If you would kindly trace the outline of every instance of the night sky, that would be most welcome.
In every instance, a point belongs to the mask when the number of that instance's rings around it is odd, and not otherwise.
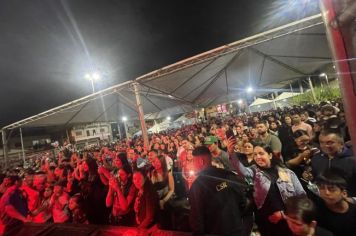
[[[0,0],[0,106],[1,112],[0,127],[92,93],[90,82],[84,79],[85,74],[95,70],[102,74],[102,80],[96,84],[96,90],[126,81],[181,60],[243,38],[307,16],[320,13],[315,0],[236,0],[226,1],[222,0],[210,1],[180,0],[175,1],[165,0],[128,0],[124,1],[104,0]]]

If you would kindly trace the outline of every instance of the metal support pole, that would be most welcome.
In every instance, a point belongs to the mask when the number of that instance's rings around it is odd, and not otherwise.
[[[67,140],[68,144],[70,144],[70,138],[68,130],[66,128],[66,132]]]
[[[128,139],[127,126],[127,125],[126,121],[123,122],[124,126],[125,134],[125,138]]]
[[[96,93],[95,92],[94,82],[93,79],[90,79],[91,83],[92,91],[92,93]]]
[[[314,102],[318,102],[317,101],[314,89],[312,82],[310,77],[308,77],[309,86],[311,90]]]
[[[274,93],[272,93],[272,99],[274,107],[274,109],[277,109],[277,105],[276,105]]]
[[[293,94],[293,89],[292,84],[288,84],[290,85],[290,89]]]
[[[301,79],[298,80],[298,81],[300,92],[301,93],[302,93],[303,95],[304,91]]]
[[[20,134],[21,145],[22,151],[23,165],[25,165],[26,158],[25,155],[24,144],[23,139],[22,128],[19,128]]]
[[[356,80],[355,75],[351,74],[356,70],[353,69],[355,64],[349,61],[356,54],[347,54],[346,48],[353,48],[352,43],[355,36],[350,31],[353,20],[353,14],[351,14],[347,17],[344,16],[346,15],[339,12],[335,12],[335,4],[341,5],[342,1],[336,2],[338,1],[324,0],[320,0],[320,7],[325,25],[327,38],[332,54],[333,60],[335,63],[337,75],[343,101],[343,104],[346,116],[347,124],[353,145],[353,150],[356,154],[356,111],[355,107],[356,101]],[[330,22],[337,21],[338,27],[332,28]],[[343,19],[339,16],[343,14]],[[350,5],[346,10],[350,9]],[[344,33],[349,32],[349,35]]]
[[[144,142],[144,144],[147,148],[149,145],[149,143],[147,130],[144,118],[144,115],[141,101],[138,87],[138,83],[133,83],[134,90],[135,92],[137,108],[140,121],[142,133],[142,135]]]
[[[2,139],[3,149],[4,161],[5,165],[4,166],[6,170],[8,167],[8,152],[7,145],[6,132],[3,128],[2,133]]]

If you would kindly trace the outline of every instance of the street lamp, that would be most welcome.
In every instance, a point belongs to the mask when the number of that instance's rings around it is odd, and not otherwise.
[[[254,89],[250,86],[246,89],[247,93],[252,93]]]
[[[94,81],[97,81],[101,79],[101,77],[99,73],[98,72],[94,72],[92,73],[88,73],[84,76],[86,80],[87,79],[90,80],[92,88],[92,92],[95,93]]]
[[[170,115],[169,117],[168,115],[167,120],[170,121],[171,119]]]
[[[243,103],[242,99],[239,99],[238,102],[239,106],[240,105]]]

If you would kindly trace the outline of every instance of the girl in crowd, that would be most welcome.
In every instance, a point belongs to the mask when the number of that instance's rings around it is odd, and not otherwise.
[[[131,205],[136,195],[136,189],[132,183],[132,171],[129,165],[125,165],[117,171],[116,175],[112,176],[109,182],[109,190],[106,197],[106,207],[112,207],[110,218],[110,223],[114,225],[119,225],[130,226],[134,225],[134,213],[132,210]]]
[[[152,183],[154,188],[157,192],[159,198],[160,214],[160,219],[161,227],[165,228],[169,227],[170,213],[171,213],[169,208],[166,207],[169,205],[165,204],[173,197],[175,185],[174,187],[174,180],[172,172],[168,171],[166,159],[165,155],[160,155],[155,157],[152,161],[153,170],[150,173],[150,179]]]
[[[74,196],[70,198],[68,206],[70,211],[71,211],[71,215],[72,223],[81,224],[87,224],[89,223],[87,219],[86,212],[85,214],[84,200],[80,194],[75,194]]]
[[[246,168],[236,157],[236,161],[232,161],[235,168],[240,175],[248,178],[253,179],[254,189],[253,197],[256,208],[255,219],[262,236],[284,235],[285,236],[292,235],[286,223],[283,219],[284,203],[287,198],[297,195],[306,195],[296,175],[290,170],[278,162],[278,158],[274,158],[272,150],[269,146],[259,145],[254,147],[254,159],[256,164]],[[229,152],[233,154],[233,142],[229,142]]]
[[[238,153],[238,156],[240,161],[243,165],[247,167],[256,164],[256,163],[254,160],[254,147],[252,143],[248,142],[246,142],[245,144],[244,142],[242,149],[242,153]]]
[[[98,172],[98,167],[95,159],[88,157],[82,163],[79,167],[79,173],[81,194],[85,201],[86,207],[88,210],[87,215],[88,213],[88,219],[90,224],[106,224],[108,220],[109,213],[107,207],[106,209],[105,201],[107,190],[106,186],[102,183],[99,177]]]
[[[134,209],[136,222],[136,226],[140,229],[147,229],[152,227],[155,223],[156,217],[158,210],[158,197],[156,192],[146,174],[143,170],[137,170],[133,176],[133,182],[138,191],[134,204]]]
[[[114,174],[121,168],[124,166],[129,165],[129,162],[128,162],[126,153],[118,153],[115,157],[112,164],[113,164],[112,168],[108,169],[103,166],[100,166],[98,169],[98,173],[100,177],[100,179],[104,185],[108,185],[109,183],[109,179],[110,179],[112,174],[111,175],[110,171],[112,169],[112,171],[111,172]]]
[[[182,175],[185,181],[186,191],[188,192],[190,188],[196,177],[194,169],[193,155],[192,154],[194,148],[192,147],[194,146],[190,146],[187,151],[187,153],[186,160],[183,162]]]

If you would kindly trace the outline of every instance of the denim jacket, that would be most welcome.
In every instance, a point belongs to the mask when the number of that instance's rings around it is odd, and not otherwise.
[[[240,176],[252,179],[254,186],[254,191],[253,195],[254,199],[257,209],[260,209],[263,205],[267,196],[271,184],[270,177],[256,165],[252,165],[251,167],[245,167],[238,159],[236,156],[232,158],[232,164]],[[287,168],[277,167],[279,176],[277,180],[277,186],[284,202],[290,197],[298,195],[307,195],[294,172]]]

